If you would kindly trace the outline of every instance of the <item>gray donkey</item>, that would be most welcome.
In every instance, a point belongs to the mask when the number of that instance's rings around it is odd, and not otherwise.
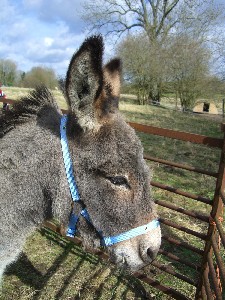
[[[77,233],[82,237],[84,246],[88,249],[106,245],[112,262],[131,271],[139,269],[154,259],[160,246],[161,234],[153,202],[150,195],[150,172],[143,158],[143,150],[141,144],[134,131],[123,119],[118,111],[118,104],[120,89],[121,63],[119,59],[114,59],[104,66],[102,65],[103,43],[101,36],[94,36],[87,39],[72,58],[67,73],[64,92],[69,108],[68,116],[63,118],[51,93],[45,87],[40,87],[18,101],[11,110],[2,114],[0,118],[0,233],[0,279],[6,266],[15,260],[21,251],[27,237],[46,220],[55,218],[66,227],[70,224],[69,234]],[[62,139],[70,153],[62,153]],[[69,169],[64,165],[64,156],[69,157]],[[78,198],[72,201],[73,187]]]

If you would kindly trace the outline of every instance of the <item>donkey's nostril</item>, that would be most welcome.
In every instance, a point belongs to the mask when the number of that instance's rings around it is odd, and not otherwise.
[[[153,260],[155,259],[156,255],[155,251],[154,253],[149,247],[147,250],[147,254],[150,259]]]

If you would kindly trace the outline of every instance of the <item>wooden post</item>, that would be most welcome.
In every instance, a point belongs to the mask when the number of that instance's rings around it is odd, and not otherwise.
[[[224,119],[224,115],[225,111],[224,113],[225,107],[225,99],[222,99],[222,115]]]
[[[216,227],[215,218],[219,219],[222,218],[223,210],[223,202],[221,196],[221,191],[223,192],[225,188],[225,123],[222,123],[221,128],[221,129],[224,133],[224,137],[223,144],[221,152],[221,156],[220,161],[216,186],[214,194],[213,203],[211,213],[211,220],[209,220],[209,226],[207,236],[208,237],[205,246],[202,264],[202,269],[200,273],[200,277],[199,284],[197,288],[195,299],[202,299],[203,295],[201,295],[202,288],[204,287],[204,279],[203,281],[205,271],[208,266],[207,259],[208,256],[212,256],[213,252],[212,242],[212,238],[216,238],[216,234],[217,230]]]

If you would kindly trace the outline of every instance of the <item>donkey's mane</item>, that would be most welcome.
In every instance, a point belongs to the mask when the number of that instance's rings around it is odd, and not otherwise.
[[[18,124],[25,123],[39,115],[44,109],[53,108],[58,109],[57,105],[51,92],[44,86],[41,86],[30,92],[27,96],[21,97],[19,101],[15,102],[12,108],[8,111],[3,112],[0,116],[0,137],[3,137],[6,133],[14,128]]]

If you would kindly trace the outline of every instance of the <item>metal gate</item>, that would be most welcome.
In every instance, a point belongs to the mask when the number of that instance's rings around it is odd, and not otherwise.
[[[186,210],[180,207],[165,201],[156,200],[156,204],[197,219],[208,224],[208,231],[204,234],[185,227],[181,224],[177,224],[167,219],[161,218],[160,222],[166,226],[171,227],[194,236],[204,241],[204,249],[197,248],[192,245],[170,237],[171,236],[163,235],[163,239],[179,247],[183,247],[194,253],[200,257],[199,261],[199,265],[193,264],[191,260],[184,259],[162,249],[158,252],[163,254],[173,261],[178,261],[185,265],[196,269],[199,275],[197,281],[192,280],[184,274],[176,272],[172,268],[153,261],[153,265],[175,277],[195,286],[196,286],[196,292],[195,299],[225,299],[225,242],[225,237],[224,230],[222,226],[223,216],[223,206],[225,203],[225,196],[224,192],[225,184],[225,124],[221,124],[221,129],[224,133],[224,138],[222,139],[171,130],[138,124],[129,123],[135,130],[146,133],[189,142],[204,145],[213,149],[218,147],[221,151],[220,160],[218,167],[218,172],[213,172],[195,168],[194,167],[160,159],[146,155],[146,159],[175,168],[180,168],[191,172],[195,172],[216,178],[216,182],[213,199],[209,199],[200,195],[194,194],[163,184],[156,182],[151,182],[152,186],[201,202],[211,207],[211,213],[207,215],[191,210]],[[146,278],[140,278],[150,284],[176,299],[189,299],[188,297],[169,287],[162,286],[159,282],[152,281]]]

